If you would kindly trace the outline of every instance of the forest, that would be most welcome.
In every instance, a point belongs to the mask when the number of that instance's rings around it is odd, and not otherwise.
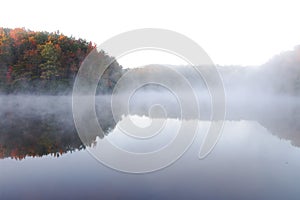
[[[87,55],[96,48],[96,45],[83,39],[65,36],[58,31],[50,33],[48,32],[36,32],[22,28],[9,29],[7,28],[0,28],[0,93],[9,94],[21,93],[40,94],[67,94],[71,92],[74,80],[81,64]],[[122,75],[122,67],[111,57],[103,51],[97,51],[99,56],[104,59],[113,62],[105,72],[107,78],[99,83],[98,92],[109,92],[113,87],[117,80]]]
[[[102,50],[98,50],[96,44],[92,43],[80,38],[69,37],[64,35],[58,31],[50,33],[48,32],[37,32],[21,28],[10,29],[8,28],[0,28],[0,94],[43,94],[58,95],[71,93],[75,78],[80,66],[89,53],[95,49],[97,49],[96,53],[99,59],[111,63],[100,80],[97,89],[97,93],[107,93],[111,92],[120,77],[127,71],[117,61]],[[276,93],[298,95],[300,94],[300,46],[296,46],[293,50],[282,52],[271,59],[263,65],[255,67],[227,66],[217,66],[224,82],[225,88],[229,91],[240,89],[251,92],[251,90],[260,91],[264,93]],[[148,75],[153,73],[163,79],[171,79],[176,86],[176,80],[156,64],[141,68],[131,69],[132,74],[132,82],[137,82],[142,79],[147,79]],[[201,86],[201,77],[197,76],[191,67],[169,66],[178,70],[191,81]],[[201,70],[210,70],[204,66],[200,66]]]

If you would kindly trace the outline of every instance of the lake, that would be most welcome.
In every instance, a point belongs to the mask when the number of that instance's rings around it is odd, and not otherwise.
[[[52,96],[2,96],[1,100],[0,145],[0,199],[177,199],[299,199],[300,193],[299,187],[300,183],[300,106],[298,98],[284,97],[277,98],[272,101],[266,100],[237,101],[229,98],[227,105],[227,112],[221,136],[215,147],[209,155],[203,159],[198,159],[199,151],[211,121],[206,112],[197,119],[181,119],[177,117],[178,112],[168,98],[162,103],[170,106],[165,110],[172,114],[163,117],[151,117],[147,111],[150,105],[158,102],[147,99],[133,104],[131,113],[125,115],[121,115],[114,119],[110,113],[106,111],[110,102],[108,96],[96,97],[96,108],[100,123],[105,133],[103,136],[96,136],[89,138],[88,145],[84,145],[79,138],[73,121],[71,103],[71,97],[67,96],[60,97]],[[98,161],[90,152],[97,150],[101,151],[101,141],[103,137],[119,147],[133,152],[147,152],[156,150],[164,146],[176,136],[176,131],[183,120],[191,120],[199,124],[195,139],[188,150],[176,162],[160,170],[149,173],[134,174],[121,172],[110,168]],[[165,122],[164,127],[159,134],[146,140],[136,140],[123,133],[119,126],[130,118],[135,124],[146,127],[153,120]]]

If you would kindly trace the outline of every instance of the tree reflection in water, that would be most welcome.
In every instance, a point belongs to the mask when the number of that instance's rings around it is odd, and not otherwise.
[[[63,122],[53,114],[43,116],[43,118],[28,116],[19,117],[13,113],[6,113],[6,120],[0,122],[0,126],[6,128],[1,128],[0,141],[0,157],[2,158],[9,157],[17,159],[22,159],[28,156],[36,157],[50,154],[56,157],[58,157],[64,153],[71,152],[78,150],[84,149],[85,147],[81,142],[77,134],[74,126],[68,123]]]
[[[81,141],[75,128],[71,110],[71,106],[70,102],[61,106],[58,110],[52,109],[50,104],[50,109],[42,111],[33,109],[35,103],[26,104],[26,112],[19,112],[25,109],[15,102],[7,104],[0,102],[3,106],[0,111],[0,158],[11,158],[21,160],[27,157],[40,157],[46,155],[50,155],[57,157],[63,154],[81,150],[86,148]],[[297,104],[281,104],[275,106],[271,104],[268,106],[264,105],[245,110],[250,106],[242,105],[236,105],[227,109],[227,115],[226,120],[234,121],[243,120],[256,121],[268,130],[272,134],[282,139],[290,140],[293,146],[300,147],[300,106]],[[105,133],[108,134],[114,129],[117,123],[114,119],[110,110],[109,101],[100,102],[101,110],[96,108],[100,124]],[[138,109],[132,111],[132,114],[142,116],[148,116],[149,105],[138,106]],[[96,137],[104,137],[99,135],[91,135],[88,139],[88,146],[96,145]],[[168,118],[177,118],[181,115],[174,109],[168,111]],[[200,120],[209,120],[209,113],[205,113],[201,115]],[[121,119],[122,113],[118,113],[117,121]],[[44,104],[41,108],[49,104],[45,101]]]
[[[4,103],[0,113],[0,158],[11,158],[21,160],[29,156],[32,157],[40,157],[46,155],[51,155],[58,158],[60,155],[78,150],[86,149],[86,147],[81,141],[77,133],[74,123],[71,108],[70,99],[66,98],[61,98],[56,101],[56,104],[61,106],[51,107],[48,103],[54,100],[50,98],[49,102],[44,100],[35,103],[24,100],[24,104],[17,103],[19,100],[13,100],[9,103]],[[105,110],[106,115],[105,120],[101,114],[98,121],[106,134],[116,126],[111,113]],[[90,135],[86,143],[90,146],[96,145],[96,136],[104,137],[100,135]]]

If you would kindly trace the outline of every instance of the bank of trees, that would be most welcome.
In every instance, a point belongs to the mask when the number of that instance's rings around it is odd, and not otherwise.
[[[5,93],[47,93],[52,94],[63,93],[67,93],[71,91],[76,74],[82,62],[90,52],[96,48],[96,45],[83,39],[77,39],[63,35],[57,31],[52,33],[44,32],[36,32],[28,30],[24,28],[9,29],[5,28],[0,28],[0,92]],[[122,68],[117,62],[113,62],[106,71],[107,81],[102,81],[99,87],[101,91],[109,91],[120,76],[121,76]],[[108,61],[114,59],[107,55],[102,51],[97,53]]]
[[[44,93],[53,94],[70,93],[77,73],[80,66],[83,61],[96,47],[93,43],[82,39],[77,39],[63,35],[57,31],[52,33],[44,32],[36,32],[20,28],[12,29],[0,28],[0,93]],[[245,87],[245,85],[258,89],[262,88],[265,91],[269,90],[278,93],[295,94],[300,95],[300,46],[294,48],[294,50],[282,53],[274,57],[268,62],[257,69],[235,67],[227,68],[220,67],[221,73],[226,84],[233,87],[240,86]],[[97,51],[95,56],[100,63],[111,63],[99,82],[98,91],[100,93],[110,92],[118,80],[124,72],[121,66],[103,51]],[[165,79],[170,77],[176,85],[176,80],[162,70],[154,71],[152,66],[147,68],[135,70],[136,78],[131,79],[133,82],[146,77],[151,73],[155,73]],[[93,80],[98,77],[85,77],[89,79]],[[192,75],[187,73],[189,77]]]

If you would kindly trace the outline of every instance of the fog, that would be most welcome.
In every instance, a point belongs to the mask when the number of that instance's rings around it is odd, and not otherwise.
[[[98,95],[96,98],[96,110],[99,118],[103,120],[108,118],[112,118],[112,106],[116,108],[115,118],[119,120],[122,115],[127,114],[149,115],[149,109],[154,105],[160,105],[164,110],[166,117],[179,118],[181,113],[180,103],[185,102],[190,102],[194,100],[198,103],[198,108],[186,108],[189,109],[199,109],[199,115],[201,119],[209,120],[212,114],[212,101],[211,90],[217,89],[213,86],[207,86],[204,79],[199,72],[188,66],[167,66],[177,73],[184,76],[189,85],[183,85],[169,73],[167,73],[159,65],[149,68],[133,69],[129,79],[125,82],[126,86],[119,87],[113,94],[114,104],[111,106],[111,95]],[[278,90],[276,85],[270,79],[270,75],[266,75],[264,71],[258,68],[224,67],[218,67],[224,88],[225,101],[220,103],[225,106],[226,114],[225,119],[247,119],[261,117],[270,118],[283,116],[287,117],[291,117],[299,113],[299,97],[298,93],[289,93]],[[22,95],[0,95],[0,115],[2,123],[8,115],[13,114],[20,117],[43,117],[49,115],[53,115],[60,118],[64,121],[68,121],[72,124],[72,96]],[[171,83],[173,86],[164,85],[160,85],[160,82],[150,82],[146,85],[138,85],[143,81],[154,76],[159,80],[164,80],[169,79],[169,82],[164,81],[163,83]],[[121,105],[127,107],[128,112],[124,113],[122,109],[116,109]],[[130,84],[136,86],[133,91],[127,90]],[[183,94],[179,97],[178,91]],[[143,75],[138,71],[143,70]],[[128,92],[131,93],[128,100]]]
[[[265,128],[272,134],[282,139],[288,140],[294,145],[300,147],[300,128],[299,124],[300,116],[300,98],[297,90],[282,90],[287,85],[292,85],[292,83],[279,81],[275,83],[271,74],[267,75],[265,70],[258,68],[225,67],[218,68],[224,88],[225,100],[219,99],[213,101],[225,106],[224,117],[213,118],[213,114],[216,110],[213,105],[212,90],[219,90],[216,85],[208,86],[204,78],[194,68],[187,66],[163,66],[158,65],[139,69],[133,69],[124,80],[120,80],[112,94],[102,94],[95,97],[95,109],[98,121],[105,134],[91,134],[83,144],[78,136],[74,122],[72,108],[72,95],[58,95],[54,96],[48,95],[0,95],[0,147],[4,145],[13,150],[16,145],[22,147],[24,152],[19,158],[27,156],[43,155],[51,153],[55,155],[62,151],[67,152],[82,148],[86,145],[90,146],[94,145],[97,137],[104,137],[112,131],[120,121],[129,116],[186,120],[195,119],[200,121],[222,120],[226,122],[244,120],[257,122]],[[37,154],[30,154],[34,147]],[[83,110],[81,114],[85,116],[88,111]],[[1,157],[11,156],[11,152]],[[91,119],[86,118],[87,125]],[[181,81],[176,77],[179,73]],[[282,84],[281,90],[277,88]],[[150,80],[155,76],[155,81]],[[164,70],[173,70],[169,72]]]
[[[154,89],[148,86],[147,89],[140,88],[132,95],[130,99],[125,98],[123,94],[114,94],[115,101],[111,104],[111,95],[100,95],[96,97],[96,109],[99,122],[104,126],[107,124],[111,125],[111,121],[116,121],[112,124],[115,124],[126,115],[130,115],[149,116],[154,105],[159,108],[163,108],[163,115],[156,116],[152,113],[151,117],[184,118],[195,117],[188,115],[189,111],[182,117],[182,110],[180,103],[185,102],[190,103],[192,97],[187,94],[184,99],[180,99],[173,93],[165,88]],[[262,91],[258,91],[249,93],[243,90],[228,91],[227,87],[225,91],[226,97],[226,101],[224,102],[226,113],[224,120],[251,120],[258,121],[262,119],[266,120],[281,119],[285,120],[296,119],[300,119],[300,97],[288,95],[263,94]],[[8,95],[0,97],[0,105],[1,131],[5,130],[9,126],[19,126],[19,123],[29,123],[25,119],[46,119],[50,117],[57,119],[66,128],[73,126],[72,103],[72,96],[42,96],[20,95]],[[185,109],[199,109],[199,120],[211,120],[212,110],[211,99],[207,90],[196,93],[195,91],[195,95],[198,107],[185,107]],[[7,123],[10,118],[24,119],[20,122],[18,120]],[[128,111],[121,113],[126,107]],[[114,117],[112,111],[114,107]],[[118,107],[123,106],[123,108]]]

